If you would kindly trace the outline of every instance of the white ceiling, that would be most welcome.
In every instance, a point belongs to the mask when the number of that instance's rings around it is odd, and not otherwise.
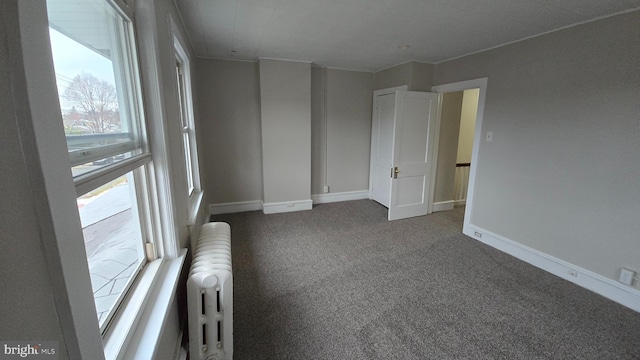
[[[640,0],[373,0],[174,0],[182,15],[196,54],[201,57],[247,60],[255,60],[260,57],[308,61],[321,66],[357,70],[375,71],[410,60],[432,63],[436,63],[564,27],[640,7]],[[408,49],[399,49],[404,44],[411,45]]]

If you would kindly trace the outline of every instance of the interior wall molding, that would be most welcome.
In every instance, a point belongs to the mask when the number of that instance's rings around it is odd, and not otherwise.
[[[454,200],[447,200],[449,201],[434,202],[433,205],[433,212],[435,212],[453,210],[456,203]]]
[[[290,212],[307,210],[311,210],[313,204],[311,199],[307,200],[303,200],[282,202],[263,203],[263,207],[262,209],[264,214],[269,214]]]
[[[369,190],[362,190],[360,191],[340,192],[336,193],[316,194],[311,196],[312,200],[314,204],[329,203],[345,201],[360,200],[365,199],[369,199]]]
[[[629,308],[640,313],[640,290],[627,286],[598,274],[555,257],[478,227],[474,225],[465,225],[463,231],[467,235],[494,248],[504,252],[532,265],[598,294]]]
[[[258,200],[252,201],[247,201],[227,203],[211,204],[209,206],[209,214],[212,215],[232,213],[262,210],[262,201]]]

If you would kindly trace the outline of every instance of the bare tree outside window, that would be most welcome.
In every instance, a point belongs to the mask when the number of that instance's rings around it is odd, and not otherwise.
[[[120,126],[120,119],[118,109],[118,100],[115,86],[107,81],[101,80],[88,73],[81,73],[72,79],[64,92],[64,98],[73,108],[65,114],[68,119],[64,119],[66,123],[72,123],[74,128],[81,127],[86,129],[91,133],[102,133],[117,132],[121,131]]]

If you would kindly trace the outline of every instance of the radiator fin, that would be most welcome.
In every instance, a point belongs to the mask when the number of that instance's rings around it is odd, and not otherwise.
[[[219,222],[203,224],[195,249],[187,283],[188,316],[189,326],[189,354],[191,360],[231,360],[233,356],[233,288],[231,250],[231,236],[230,227],[227,223]]]

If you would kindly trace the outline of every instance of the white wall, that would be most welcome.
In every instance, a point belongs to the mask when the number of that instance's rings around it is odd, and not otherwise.
[[[433,79],[435,66],[432,64],[413,61],[411,63],[411,75],[409,84],[409,91],[421,91],[430,92],[433,84]]]
[[[637,217],[640,212],[640,125],[640,75],[639,66],[640,12],[636,11],[584,24],[481,53],[435,65],[435,84],[444,84],[488,76],[488,83],[482,132],[493,131],[493,142],[481,140],[478,155],[471,223],[496,234],[610,279],[617,279],[621,266],[640,270],[640,222]]]
[[[479,89],[463,90],[463,96],[458,143],[457,156],[457,163],[471,163],[472,157],[472,151],[478,103]]]
[[[323,194],[323,186],[328,184],[330,193],[361,191],[368,190],[370,144],[373,73],[329,69],[313,68],[312,88],[312,140],[314,146],[312,156],[312,174],[317,175],[312,178],[312,195]]]
[[[368,190],[369,180],[369,167],[371,130],[373,73],[336,70],[329,69],[327,73],[327,158],[328,162],[327,177],[331,192],[336,193],[343,192]]]
[[[430,91],[433,81],[434,72],[435,66],[432,64],[410,61],[405,63],[399,64],[389,68],[376,72],[374,76],[374,90],[389,88],[404,85],[408,85],[409,91]]]
[[[210,202],[214,204],[262,200],[262,162],[260,112],[260,89],[257,63],[206,59],[197,59],[197,70],[198,107],[200,115],[201,135],[200,147],[204,163],[202,170],[206,181]]]
[[[262,161],[260,111],[260,89],[259,64],[252,62],[204,59],[197,60],[198,101],[201,119],[202,138],[201,147],[203,151],[205,177],[212,204],[255,202],[262,200]],[[323,194],[323,186],[328,183],[331,193],[341,192],[364,191],[368,189],[368,162],[370,148],[371,110],[373,73],[311,67],[310,103],[311,115],[311,190],[312,195]]]
[[[310,201],[311,183],[311,63],[261,59],[259,62],[262,145],[263,199],[264,203],[276,203],[294,201]]]
[[[461,112],[463,101],[463,91],[444,93],[441,108],[441,115],[437,162],[436,179],[434,197],[434,202],[441,202],[454,200],[454,186],[456,162],[460,124]]]
[[[395,87],[403,85],[408,85],[411,81],[411,62],[407,62],[376,72],[374,76],[374,90],[377,90]]]
[[[311,151],[312,156],[311,161],[311,195],[324,193],[324,185],[328,185],[327,172],[328,163],[327,154],[327,91],[327,76],[328,68],[312,67],[311,72]]]

